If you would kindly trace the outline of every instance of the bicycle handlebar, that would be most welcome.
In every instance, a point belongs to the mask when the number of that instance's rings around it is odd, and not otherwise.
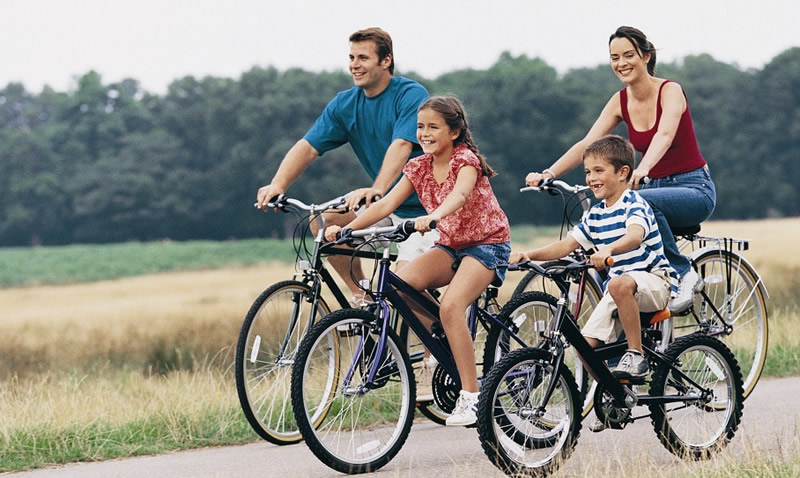
[[[554,193],[559,189],[572,194],[582,193],[586,192],[590,189],[588,186],[574,185],[570,185],[562,180],[554,179],[546,179],[538,186],[525,186],[519,189],[520,192],[526,192],[530,191]]]
[[[397,225],[365,228],[367,229],[354,230],[346,227],[337,232],[336,239],[331,243],[336,245],[348,243],[355,239],[371,237],[381,237],[389,240],[393,242],[401,242],[405,240],[416,231],[415,225],[415,221],[407,220]],[[431,229],[435,229],[437,225],[436,221],[431,221],[429,225]]]

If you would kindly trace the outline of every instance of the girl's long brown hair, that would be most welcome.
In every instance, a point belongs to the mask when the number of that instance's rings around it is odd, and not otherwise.
[[[418,112],[426,109],[430,109],[442,116],[451,131],[460,131],[459,135],[454,141],[454,145],[464,144],[469,149],[477,156],[480,162],[482,173],[486,176],[490,178],[497,174],[488,164],[485,157],[479,152],[478,148],[473,139],[469,129],[466,114],[462,104],[455,96],[432,96],[420,105]]]

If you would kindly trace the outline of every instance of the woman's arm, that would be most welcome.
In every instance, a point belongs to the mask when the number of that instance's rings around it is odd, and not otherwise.
[[[459,209],[466,203],[467,199],[474,189],[478,176],[478,170],[473,166],[464,166],[459,169],[453,189],[439,206],[434,211],[427,215],[416,219],[416,229],[421,232],[425,232],[431,229],[430,224],[432,221],[439,222],[443,218],[451,214]]]
[[[619,92],[618,92],[610,98],[597,119],[585,137],[575,144],[554,163],[542,173],[534,172],[527,175],[525,181],[529,186],[538,186],[543,179],[549,178],[553,179],[567,173],[582,164],[582,155],[587,146],[602,137],[611,132],[622,120],[620,112],[620,107]]]
[[[387,217],[393,212],[414,192],[414,188],[411,182],[403,175],[400,180],[384,198],[374,203],[362,214],[345,226],[351,229],[363,229]],[[326,228],[325,233],[326,240],[331,241],[335,239],[337,234],[342,228],[334,225]]]
[[[681,117],[686,108],[686,100],[680,85],[671,82],[663,86],[661,101],[662,113],[659,126],[649,146],[638,167],[633,171],[631,181],[632,189],[637,189],[640,182],[660,160],[672,144],[674,138],[677,132]]]

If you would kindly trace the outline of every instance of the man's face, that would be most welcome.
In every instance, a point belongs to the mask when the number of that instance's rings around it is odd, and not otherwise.
[[[379,61],[377,47],[373,41],[362,41],[360,42],[352,42],[349,57],[349,70],[353,78],[354,85],[363,88],[369,96],[371,91],[380,86],[385,75],[389,75],[388,68],[392,58],[389,55],[381,61]]]

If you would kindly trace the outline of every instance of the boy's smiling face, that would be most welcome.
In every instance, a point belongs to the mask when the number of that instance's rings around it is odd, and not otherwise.
[[[605,199],[607,205],[612,205],[618,200],[627,187],[627,178],[629,170],[629,166],[623,166],[615,171],[614,166],[605,158],[592,155],[587,155],[584,159],[584,166],[586,177],[586,183],[592,190],[596,198],[601,199]]]

